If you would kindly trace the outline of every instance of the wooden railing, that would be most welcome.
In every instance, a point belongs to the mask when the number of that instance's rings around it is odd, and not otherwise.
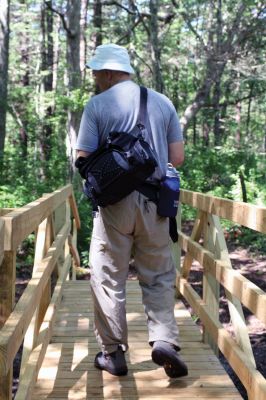
[[[210,343],[214,350],[220,349],[247,390],[249,400],[266,400],[266,380],[257,370],[243,313],[242,304],[246,307],[261,321],[266,325],[266,293],[237,271],[232,269],[232,267],[219,217],[229,220],[262,233],[266,233],[266,208],[240,202],[232,201],[190,191],[182,190],[181,194],[179,212],[177,218],[179,230],[178,246],[172,247],[178,268],[177,281],[177,289],[189,303],[195,313],[200,319],[204,328],[203,337],[206,342]],[[219,302],[220,284],[224,287],[230,313],[231,320],[234,331],[234,337],[232,337],[219,321]],[[181,215],[182,203],[197,209],[197,215],[190,238],[182,232]],[[201,298],[188,281],[193,260],[197,260],[202,267],[203,273],[202,285],[204,290]],[[181,266],[181,250],[186,253]]]
[[[23,351],[19,383],[15,399],[30,399],[33,386],[51,336],[56,308],[61,299],[63,284],[70,274],[75,280],[75,269],[71,268],[74,259],[77,265],[79,261],[76,249],[76,233],[80,223],[71,184],[18,209],[0,210],[0,326],[0,400],[11,399],[13,360],[23,342]],[[178,245],[173,247],[174,254],[178,266],[177,285],[178,290],[187,300],[204,325],[204,340],[211,344],[214,350],[220,349],[227,359],[247,390],[250,400],[266,400],[266,381],[257,370],[242,309],[242,304],[248,308],[257,318],[266,324],[266,294],[232,267],[219,217],[226,219],[266,234],[266,208],[218,198],[193,192],[182,190],[178,217],[179,233]],[[35,253],[32,277],[15,307],[16,252],[18,247],[33,231],[35,235]],[[224,287],[227,298],[234,331],[235,339],[231,336],[219,321],[219,302],[220,284]],[[191,236],[184,235],[181,228],[181,204],[190,205],[198,210]],[[199,296],[188,281],[193,259],[201,264],[203,271],[203,296]],[[181,250],[185,252],[184,262],[180,266]],[[56,283],[51,291],[51,277]],[[71,208],[74,221],[69,213]]]
[[[51,336],[56,308],[60,300],[64,283],[70,274],[75,280],[75,268],[70,269],[73,264],[73,258],[78,263],[78,256],[76,250],[76,237],[77,229],[81,226],[71,184],[41,198],[21,208],[12,210],[1,209],[0,228],[0,363],[0,400],[12,399],[12,392],[13,360],[23,342],[23,349],[18,390],[15,398],[23,400],[30,398],[33,385],[47,348]],[[16,256],[18,247],[31,233],[35,233],[35,251],[32,277],[17,304],[15,304]],[[71,211],[74,218],[71,217]]]

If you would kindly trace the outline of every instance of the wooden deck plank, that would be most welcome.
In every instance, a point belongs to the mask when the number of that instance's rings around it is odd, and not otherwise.
[[[148,343],[146,320],[141,302],[140,289],[136,282],[129,281],[127,289],[127,315],[129,330],[129,350],[126,354],[129,370],[128,376],[122,377],[115,377],[107,373],[95,369],[93,363],[95,355],[99,350],[93,331],[93,307],[90,298],[89,282],[67,282],[64,292],[62,302],[58,310],[53,335],[34,390],[33,399],[38,400],[45,399],[64,400],[68,399],[89,400],[107,399],[112,400],[120,399],[127,400],[170,400],[177,399],[192,400],[229,399],[240,400],[241,397],[209,346],[201,342],[202,336],[198,326],[193,322],[190,315],[181,302],[177,302],[175,313],[179,325],[182,356],[188,366],[189,372],[188,377],[172,380],[165,375],[164,370],[151,361],[151,349]]]

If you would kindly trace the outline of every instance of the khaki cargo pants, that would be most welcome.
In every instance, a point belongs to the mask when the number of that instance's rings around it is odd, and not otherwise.
[[[174,316],[175,270],[169,247],[169,226],[168,219],[157,216],[156,205],[139,192],[135,191],[116,204],[100,209],[98,216],[94,218],[94,223],[90,251],[91,283],[95,312],[95,331],[97,339],[103,351],[110,353],[116,350],[119,343],[126,351],[128,347],[126,312],[126,294],[125,289],[132,252],[134,256],[134,264],[136,268],[140,286],[142,290],[142,299],[146,315],[150,343],[157,340],[163,340],[178,345],[178,330]]]

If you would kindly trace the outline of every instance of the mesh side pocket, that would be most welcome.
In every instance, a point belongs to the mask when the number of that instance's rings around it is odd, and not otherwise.
[[[127,162],[121,153],[117,151],[114,151],[109,153],[103,154],[100,160],[98,160],[97,166],[92,167],[90,173],[93,177],[97,183],[97,186],[103,189],[105,187],[115,180],[125,173],[125,169],[129,168]]]

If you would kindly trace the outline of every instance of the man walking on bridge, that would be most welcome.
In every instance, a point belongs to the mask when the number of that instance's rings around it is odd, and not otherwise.
[[[90,251],[91,285],[95,310],[95,333],[102,350],[96,355],[95,366],[114,375],[125,375],[128,371],[124,353],[128,348],[128,336],[126,318],[126,295],[125,290],[131,256],[133,251],[135,265],[142,293],[149,335],[149,342],[152,347],[152,358],[155,363],[164,367],[166,374],[171,377],[187,376],[187,368],[179,355],[178,330],[174,316],[175,276],[175,267],[171,256],[169,244],[169,220],[157,214],[156,204],[143,194],[137,191],[133,192],[115,204],[102,208],[94,219]],[[110,132],[131,132],[136,126],[140,104],[140,87],[130,79],[134,72],[126,48],[113,44],[105,44],[97,47],[94,55],[87,65],[92,71],[96,83],[100,90],[100,94],[93,96],[84,109],[76,147],[79,157],[87,157],[105,141]],[[165,174],[168,161],[175,166],[182,164],[184,157],[183,139],[177,115],[173,105],[167,97],[148,88],[147,107],[153,141],[159,165],[151,179],[158,183]]]

